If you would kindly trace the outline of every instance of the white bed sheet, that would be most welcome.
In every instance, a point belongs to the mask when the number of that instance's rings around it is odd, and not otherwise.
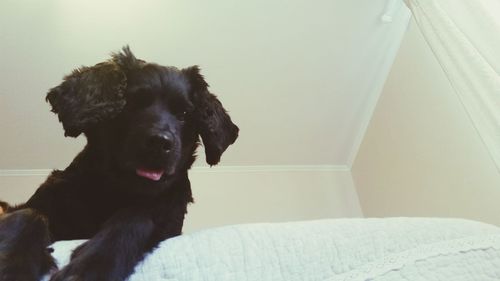
[[[129,281],[150,281],[154,280],[185,281],[203,280],[276,281],[396,280],[500,280],[500,228],[479,222],[457,219],[399,218],[381,219],[334,219],[284,223],[236,225],[210,229],[166,240],[138,266]],[[54,254],[60,266],[66,264],[72,249],[83,241],[63,241],[54,244]]]

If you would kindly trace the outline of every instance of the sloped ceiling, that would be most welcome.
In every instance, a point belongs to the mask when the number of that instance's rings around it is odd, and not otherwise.
[[[381,0],[267,1],[263,0],[247,1],[91,1],[0,1],[0,124],[1,128],[0,169],[38,169],[63,168],[84,145],[84,139],[64,139],[62,129],[44,101],[46,90],[60,83],[62,76],[80,65],[92,65],[106,59],[109,53],[128,43],[138,57],[161,64],[182,67],[198,64],[212,87],[241,129],[240,139],[223,157],[222,165],[332,165],[349,166],[356,152],[410,17],[408,10],[401,1]]]

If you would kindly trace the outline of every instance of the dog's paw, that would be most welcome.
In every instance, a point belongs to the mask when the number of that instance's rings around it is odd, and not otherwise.
[[[74,274],[70,272],[69,271],[68,269],[64,268],[62,270],[58,271],[51,275],[50,281],[75,281],[86,280],[79,276]]]
[[[51,278],[50,281],[81,281],[86,280],[78,276],[74,275],[66,276],[63,274],[58,274],[61,272],[58,272],[51,276]]]
[[[75,264],[70,264],[65,267],[51,275],[50,281],[91,281],[106,280],[102,276],[98,276],[89,269],[85,269],[85,267],[79,266]]]
[[[54,261],[48,252],[33,252],[26,255],[19,253],[0,251],[0,281],[37,281],[45,274],[57,268]],[[0,248],[2,246],[0,242]]]
[[[118,277],[113,270],[113,265],[100,257],[93,256],[91,257],[83,257],[81,256],[74,259],[67,265],[60,270],[56,272],[51,276],[50,281],[118,281],[124,279]]]

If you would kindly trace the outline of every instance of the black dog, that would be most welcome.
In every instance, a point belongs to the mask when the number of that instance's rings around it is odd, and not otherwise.
[[[192,200],[188,171],[195,159],[195,153],[200,135],[205,148],[207,164],[216,165],[226,148],[236,140],[239,131],[215,96],[207,90],[208,85],[196,66],[180,70],[173,67],[166,67],[136,59],[127,46],[121,53],[113,54],[110,60],[91,67],[82,67],[69,74],[60,85],[50,90],[46,98],[59,118],[67,136],[76,137],[83,132],[89,141],[84,149],[65,170],[53,172],[25,204],[5,208],[8,212],[0,217],[0,280],[37,280],[55,267],[48,246],[52,241],[91,238],[73,252],[69,264],[52,275],[51,281],[68,280],[74,281],[87,280],[125,280],[133,271],[136,264],[163,240],[180,234],[187,206]]]

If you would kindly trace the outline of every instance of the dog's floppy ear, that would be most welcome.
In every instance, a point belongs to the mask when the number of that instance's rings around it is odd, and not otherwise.
[[[234,143],[238,136],[239,128],[232,122],[230,117],[216,96],[212,94],[208,91],[208,85],[200,73],[198,66],[193,66],[186,69],[182,70],[187,76],[191,86],[190,96],[195,108],[192,114],[205,148],[206,162],[211,165],[217,164],[220,160],[222,154],[228,146]]]
[[[58,115],[59,120],[62,124],[65,131],[65,136],[77,137],[87,129],[103,120],[114,117],[122,110],[126,103],[124,93],[126,86],[126,76],[121,69],[120,65],[114,61],[110,60],[96,65],[92,67],[82,67],[75,70],[70,74],[64,77],[64,81],[60,85],[53,88],[47,93],[46,100],[52,105],[52,111]]]

